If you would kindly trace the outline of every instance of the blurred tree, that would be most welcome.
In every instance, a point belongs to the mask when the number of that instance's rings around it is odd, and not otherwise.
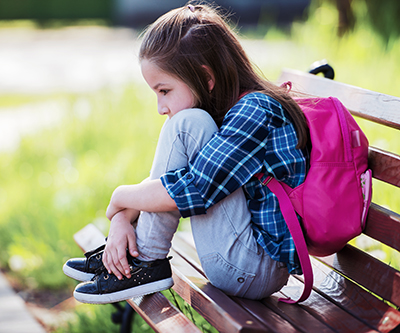
[[[338,36],[342,37],[345,33],[350,31],[354,28],[356,19],[351,5],[352,0],[328,0],[332,5],[336,7],[338,13],[337,24],[337,30]],[[317,7],[322,5],[327,0],[315,0]]]
[[[353,29],[355,24],[355,18],[351,5],[351,0],[335,0],[337,9],[338,9],[338,36],[342,36],[347,32]]]
[[[310,8],[317,8],[327,1],[336,7],[338,14],[337,32],[340,37],[353,29],[356,24],[356,20],[361,20],[366,19],[374,30],[378,33],[386,44],[393,38],[400,36],[400,0],[314,0],[314,5]],[[362,5],[366,10],[365,16],[361,16],[363,11],[354,11],[358,6],[355,5]]]
[[[388,43],[391,37],[396,37],[400,35],[400,0],[364,0],[367,6],[367,14],[373,28],[382,36],[386,43]]]

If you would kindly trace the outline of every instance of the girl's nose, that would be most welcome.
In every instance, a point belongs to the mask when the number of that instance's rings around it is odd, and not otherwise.
[[[158,107],[158,112],[161,116],[162,115],[168,114],[168,108],[159,104]]]

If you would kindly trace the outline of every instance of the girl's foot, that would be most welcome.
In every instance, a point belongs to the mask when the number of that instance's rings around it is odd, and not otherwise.
[[[95,275],[96,271],[99,271],[104,268],[102,260],[105,244],[95,249],[85,253],[85,258],[74,258],[70,259],[64,264],[63,269],[64,274],[76,280],[81,281],[88,281],[92,279]]]
[[[128,258],[131,270],[131,278],[124,277],[121,281],[114,275],[109,273],[104,269],[90,281],[81,283],[75,288],[74,295],[75,299],[84,303],[101,304],[117,302],[149,294],[167,289],[173,286],[172,272],[169,261],[171,258],[160,259],[147,262],[132,258]]]

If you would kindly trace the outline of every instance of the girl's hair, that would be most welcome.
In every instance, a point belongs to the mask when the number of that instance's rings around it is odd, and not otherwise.
[[[308,136],[308,131],[304,114],[289,94],[286,87],[280,87],[262,78],[257,74],[234,33],[220,15],[212,8],[206,5],[189,5],[169,11],[148,27],[144,34],[139,55],[140,60],[146,59],[151,62],[161,70],[180,79],[188,85],[194,95],[196,102],[195,106],[207,110],[219,127],[229,109],[235,105],[242,94],[257,91],[262,92],[278,101],[287,113],[288,117],[293,121],[298,137],[298,148],[305,147]],[[210,70],[215,80],[215,86],[210,93],[208,83],[210,76]]]

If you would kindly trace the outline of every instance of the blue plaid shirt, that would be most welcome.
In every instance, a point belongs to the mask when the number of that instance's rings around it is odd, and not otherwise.
[[[181,215],[185,217],[207,213],[207,209],[227,196],[242,186],[247,200],[248,207],[251,213],[254,235],[257,241],[273,259],[287,264],[289,272],[293,274],[301,274],[301,269],[293,240],[284,220],[276,196],[253,175],[263,172],[265,177],[272,176],[292,187],[298,186],[304,181],[307,167],[308,154],[306,150],[300,150],[295,148],[298,142],[295,130],[280,104],[272,98],[261,93],[250,93],[245,96],[226,114],[221,127],[187,167],[174,171],[168,172],[161,177],[162,183],[176,203]]]

